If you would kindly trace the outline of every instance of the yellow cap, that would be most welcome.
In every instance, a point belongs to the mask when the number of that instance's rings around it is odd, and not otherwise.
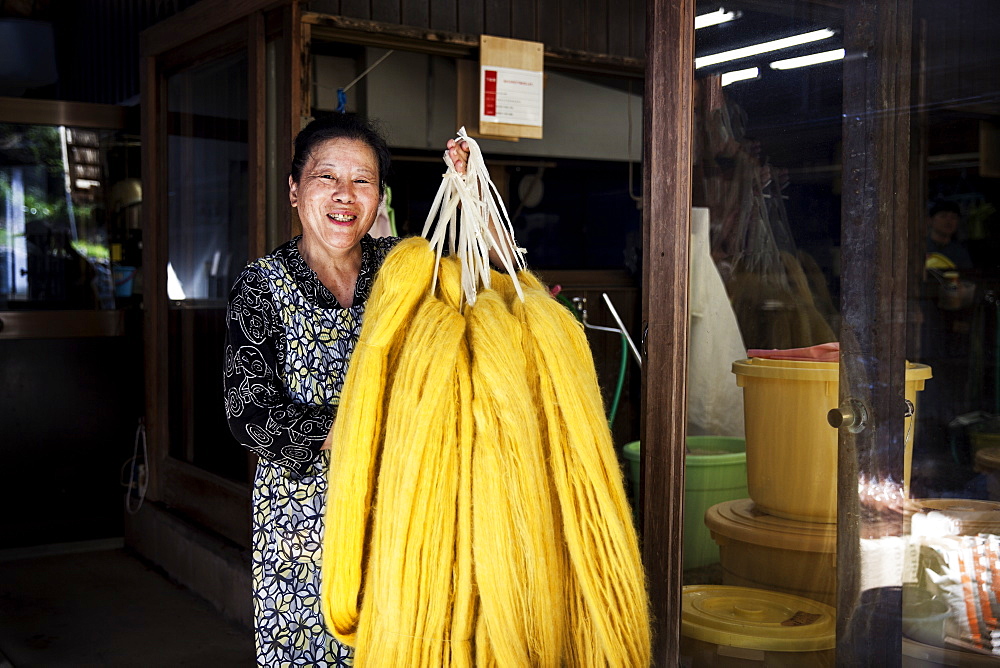
[[[928,253],[925,262],[925,267],[928,269],[951,270],[957,268],[950,258],[940,253],[932,252],[933,253]]]
[[[693,639],[726,646],[767,651],[794,652],[827,650],[835,647],[836,612],[831,606],[802,597],[752,588],[716,585],[690,585],[683,588],[681,634]]]

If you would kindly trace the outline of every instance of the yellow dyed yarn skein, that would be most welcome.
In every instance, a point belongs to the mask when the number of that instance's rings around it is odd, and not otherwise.
[[[401,241],[387,256],[372,287],[358,343],[352,356],[341,394],[345,399],[339,407],[334,427],[331,465],[328,475],[329,489],[325,516],[320,600],[327,628],[342,643],[354,645],[365,568],[366,542],[374,494],[387,384],[393,375],[394,361],[409,324],[420,302],[429,291],[436,257],[425,239],[414,237]]]
[[[512,307],[524,326],[529,347],[535,351],[535,367],[538,373],[538,400],[544,411],[551,475],[557,493],[572,573],[579,591],[570,601],[574,653],[582,665],[646,666],[650,659],[648,605],[641,558],[622,479],[604,412],[591,354],[581,325],[556,301],[528,271],[518,273],[525,288],[525,302],[512,301]]]
[[[345,381],[344,400],[335,425],[323,560],[322,605],[329,629],[342,641],[356,646],[356,665],[424,667],[565,666],[643,666],[649,663],[649,624],[643,572],[631,516],[607,426],[591,354],[581,327],[530,272],[519,272],[526,299],[522,304],[508,275],[492,272],[493,290],[481,290],[474,306],[463,305],[460,261],[455,256],[440,259],[437,294],[429,294],[435,261],[424,239],[403,240],[389,256],[376,278],[358,345]]]
[[[456,310],[429,294],[414,316],[402,347],[388,405],[365,590],[358,626],[355,666],[449,666],[454,582],[459,476],[461,464],[458,427],[461,423],[460,386],[457,372],[465,334],[465,320]]]
[[[472,358],[472,403],[476,429],[472,465],[473,552],[483,620],[493,654],[500,666],[560,666],[562,661],[565,624],[562,584],[565,569],[561,531],[553,512],[553,502],[534,401],[530,391],[520,323],[509,312],[502,297],[493,289],[480,292],[474,305],[467,309],[468,337]]]
[[[473,410],[470,352],[467,343],[460,346],[456,372],[459,385],[460,420],[458,426],[459,467],[457,520],[455,554],[455,584],[452,614],[451,644],[451,665],[455,668],[470,668],[476,664],[476,652],[487,652],[487,647],[477,647],[474,639],[477,619],[478,597],[474,574],[472,547],[472,458],[475,430]],[[456,255],[440,260],[438,291],[441,300],[456,311],[460,310],[463,297],[461,282],[461,264]]]

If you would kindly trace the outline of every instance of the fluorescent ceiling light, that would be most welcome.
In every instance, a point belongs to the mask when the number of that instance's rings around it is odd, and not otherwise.
[[[827,29],[818,30],[771,41],[706,56],[695,58],[695,67],[699,68],[724,62],[735,60],[825,39],[835,35],[834,31]]]
[[[726,86],[735,82],[750,79],[756,79],[759,74],[759,67],[753,67],[751,68],[728,72],[721,74],[721,86]]]
[[[842,48],[829,51],[793,58],[777,61],[770,63],[770,68],[778,70],[782,70],[798,68],[843,59],[846,51]]]
[[[726,22],[731,21],[738,18],[738,13],[719,8],[718,10],[701,15],[695,17],[695,30]]]

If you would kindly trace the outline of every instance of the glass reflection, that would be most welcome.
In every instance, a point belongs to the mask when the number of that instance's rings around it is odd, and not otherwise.
[[[176,458],[232,480],[245,481],[247,472],[245,459],[233,456],[232,437],[213,396],[217,391],[216,377],[223,365],[226,298],[236,275],[247,262],[249,233],[248,62],[245,49],[173,74],[167,81],[168,112],[167,165],[169,195],[168,208],[168,254],[166,286],[168,324],[170,453]]]
[[[897,111],[910,118],[910,162],[890,163],[889,148],[871,143],[861,155],[841,155],[859,138],[844,136],[844,105],[864,93],[845,89],[844,66],[861,67],[844,49],[853,27],[831,3],[700,2],[698,15],[733,14],[728,21],[697,29],[691,347],[689,363],[689,434],[721,434],[726,427],[705,420],[705,405],[732,406],[708,379],[712,369],[731,364],[741,391],[736,408],[742,412],[746,449],[746,496],[712,504],[702,519],[719,551],[717,563],[685,565],[685,583],[788,594],[832,605],[850,643],[900,638],[904,665],[986,665],[1000,654],[1000,561],[996,549],[1000,528],[1000,231],[1000,129],[1000,48],[994,46],[1000,14],[988,1],[966,0],[952,6],[913,0],[912,44],[898,43],[884,53],[912,69],[912,80],[898,83],[913,94]],[[855,525],[836,525],[837,431],[827,425],[831,409],[841,429],[850,429],[856,410],[839,404],[837,387],[814,393],[811,384],[837,383],[843,286],[841,235],[856,212],[843,224],[841,170],[862,160],[875,181],[893,173],[910,193],[908,287],[906,352],[904,432],[893,443],[902,458],[901,476],[860,471]],[[699,215],[708,217],[710,266],[724,285],[725,300],[708,319],[698,281]],[[747,359],[699,354],[699,346],[726,329],[732,316]],[[717,644],[713,655],[700,654],[693,665],[728,665],[728,658],[750,649]],[[838,537],[857,535],[855,564],[836,563]],[[870,63],[851,82],[892,87]],[[857,581],[855,596],[837,602],[837,577]],[[885,451],[859,455],[885,464]],[[872,283],[888,286],[894,277],[882,276]],[[685,520],[686,541],[698,535],[690,528]],[[700,633],[694,621],[682,633]],[[802,661],[828,661],[818,654]]]
[[[86,309],[115,307],[109,232],[110,212],[107,199],[106,151],[113,142],[113,132],[57,126],[12,124],[0,123],[0,309]]]

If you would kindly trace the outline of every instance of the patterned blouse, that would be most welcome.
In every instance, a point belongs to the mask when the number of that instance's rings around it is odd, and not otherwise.
[[[367,235],[361,239],[362,261],[351,308],[343,308],[306,262],[298,248],[300,236],[280,246],[270,254],[248,264],[235,281],[228,303],[225,366],[225,400],[230,429],[237,440],[259,456],[301,475],[319,452],[331,427],[350,358],[359,336],[363,312],[377,269],[399,238],[373,238]]]

